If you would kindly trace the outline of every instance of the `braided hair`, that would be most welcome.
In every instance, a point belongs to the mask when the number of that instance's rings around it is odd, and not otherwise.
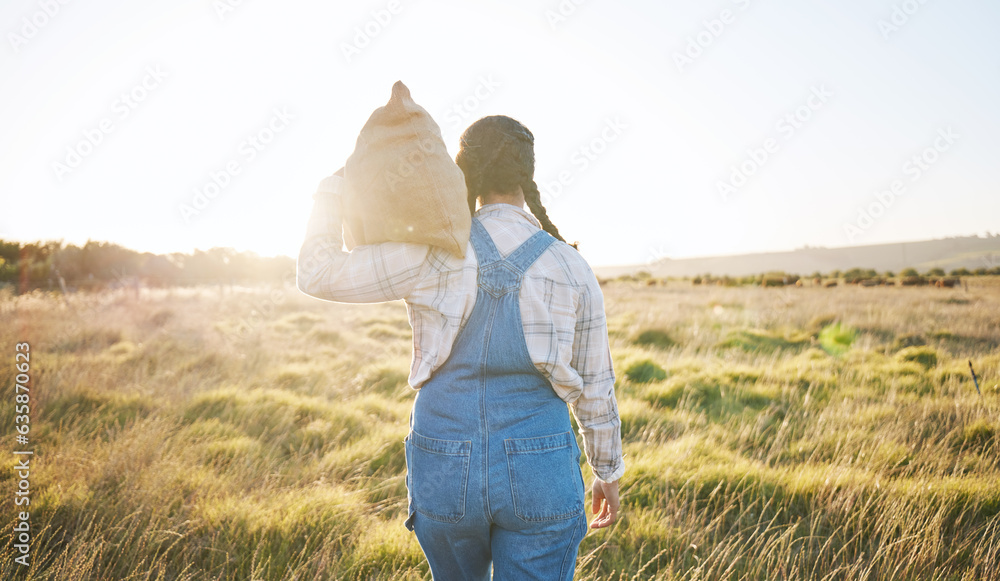
[[[470,125],[461,136],[456,162],[464,174],[467,187],[470,212],[475,214],[477,199],[492,192],[509,192],[521,186],[527,205],[544,230],[560,241],[566,242],[549,218],[541,200],[540,192],[533,178],[534,166],[533,135],[523,124],[507,116],[495,115],[482,118]]]

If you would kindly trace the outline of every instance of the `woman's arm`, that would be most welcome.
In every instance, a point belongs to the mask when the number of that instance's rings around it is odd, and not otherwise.
[[[580,396],[570,405],[583,436],[586,456],[596,477],[592,489],[592,510],[595,517],[590,526],[595,529],[609,526],[616,522],[620,504],[618,482],[625,470],[620,433],[620,420],[614,388],[615,379],[611,356],[603,298],[600,286],[592,272],[588,272],[589,276],[577,303],[577,320],[574,336],[572,366],[581,376],[583,385]]]
[[[422,244],[390,242],[357,246],[350,253],[343,250],[341,196],[342,178],[336,174],[324,179],[313,197],[315,201],[310,216],[304,242],[300,250],[297,263],[297,287],[304,293],[317,298],[339,302],[358,303],[372,303],[402,299],[410,294],[427,265],[426,258],[430,247]]]
[[[580,396],[570,405],[583,434],[585,453],[595,475],[605,482],[616,482],[625,471],[620,433],[620,420],[614,388],[615,377],[611,357],[603,297],[599,284],[591,272],[589,278],[580,295],[577,307],[577,321],[575,330],[571,365],[581,376],[583,385]]]

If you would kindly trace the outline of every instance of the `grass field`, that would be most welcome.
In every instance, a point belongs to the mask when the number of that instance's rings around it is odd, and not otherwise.
[[[0,377],[2,381],[0,463],[0,578],[52,580],[431,579],[416,540],[402,525],[406,507],[403,444],[413,392],[406,386],[411,335],[403,304],[345,305],[312,300],[292,288],[212,289],[93,293],[0,297]],[[628,470],[622,481],[623,516],[613,528],[590,532],[580,547],[577,579],[814,579],[819,580],[1000,579],[1000,280],[973,277],[967,289],[857,287],[764,289],[608,282],[604,287]],[[13,523],[17,517],[15,456],[14,343],[31,344],[30,568],[15,563]],[[981,379],[979,396],[968,371],[971,358]]]

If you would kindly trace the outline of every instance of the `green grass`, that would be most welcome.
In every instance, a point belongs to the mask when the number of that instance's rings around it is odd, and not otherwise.
[[[650,359],[645,359],[640,361],[633,363],[625,369],[625,376],[631,381],[637,383],[647,383],[665,379],[667,375],[665,370]]]
[[[843,325],[842,326],[839,322],[825,325],[818,335],[818,340],[823,349],[829,353],[835,355],[840,355],[849,350],[854,341],[857,337],[857,330]]]
[[[622,517],[612,528],[588,533],[579,550],[577,580],[936,579],[1000,579],[1000,306],[1000,284],[977,278],[967,294],[932,288],[762,288],[613,282],[604,286],[627,471],[621,483]],[[406,506],[404,439],[414,392],[406,385],[411,343],[403,304],[351,305],[318,302],[287,288],[279,301],[271,288],[223,297],[216,289],[146,291],[138,301],[129,294],[72,295],[68,310],[61,297],[42,294],[2,298],[0,315],[22,322],[0,327],[0,348],[12,354],[14,342],[29,340],[32,353],[31,443],[36,452],[31,473],[32,564],[28,571],[13,563],[14,494],[1,495],[0,577],[49,580],[130,579],[154,580],[431,579],[414,535],[402,527]],[[0,442],[0,483],[10,492],[17,485],[12,437]],[[0,381],[10,386],[16,372],[10,357],[0,360]],[[14,402],[0,398],[0,422],[14,426]],[[984,394],[978,395],[967,370],[972,359]]]
[[[918,363],[926,369],[929,369],[936,366],[938,362],[938,357],[936,352],[933,348],[912,346],[914,347],[907,347],[898,352],[896,356],[900,361]]]
[[[676,343],[665,330],[659,329],[647,329],[638,334],[634,342],[636,345],[653,347],[661,349],[667,349],[675,346]]]
[[[776,333],[761,330],[745,329],[736,329],[729,332],[724,340],[718,343],[718,347],[724,349],[736,348],[751,353],[772,353],[784,350],[798,350],[809,344],[809,340],[801,336],[795,337],[786,337]]]

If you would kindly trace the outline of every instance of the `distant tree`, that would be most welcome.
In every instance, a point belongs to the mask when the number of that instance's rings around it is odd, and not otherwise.
[[[172,260],[171,256],[155,255],[149,254],[148,256],[144,254],[144,259],[143,264],[138,274],[147,280],[148,284],[158,287],[173,285],[178,283],[182,278],[183,272],[182,268],[176,260]]]
[[[938,267],[936,267],[931,269],[927,272],[927,276],[943,276],[945,275],[945,271]]]
[[[911,277],[920,276],[917,270],[913,268],[906,268],[900,272],[900,277]]]
[[[18,279],[18,264],[20,252],[20,244],[15,242],[9,242],[0,240],[0,283],[15,283]]]
[[[11,242],[0,240],[0,258],[4,259],[6,263],[10,263],[12,264],[17,262],[20,256],[20,243],[16,242]]]
[[[876,270],[870,269],[853,268],[843,273],[843,278],[847,284],[855,284],[877,277]]]
[[[963,267],[964,268],[954,269],[948,273],[952,276],[971,276],[972,274],[968,269]]]
[[[0,285],[7,283],[11,284],[17,281],[18,273],[17,264],[14,262],[8,262],[4,257],[0,256]]]
[[[20,282],[26,282],[29,289],[50,287],[52,280],[52,270],[54,257],[61,246],[61,242],[49,241],[45,242],[40,241],[32,243],[19,244],[19,249],[13,272],[14,278]]]
[[[184,262],[184,278],[188,284],[199,284],[228,282],[232,278],[230,264],[232,257],[237,253],[231,248],[220,248],[216,247],[207,251],[197,250]]]
[[[64,246],[62,241],[42,241],[25,243],[0,240],[0,283],[20,285],[26,283],[26,290],[42,288],[58,290],[60,276],[70,289],[98,289],[108,285],[130,284],[136,276],[155,286],[169,285],[240,282],[283,284],[294,283],[296,259],[287,256],[261,257],[252,252],[238,252],[231,248],[213,248],[207,251],[196,250],[192,254],[174,253],[167,255],[158,255],[147,252],[141,253],[112,243],[89,240],[82,246],[71,244]]]

